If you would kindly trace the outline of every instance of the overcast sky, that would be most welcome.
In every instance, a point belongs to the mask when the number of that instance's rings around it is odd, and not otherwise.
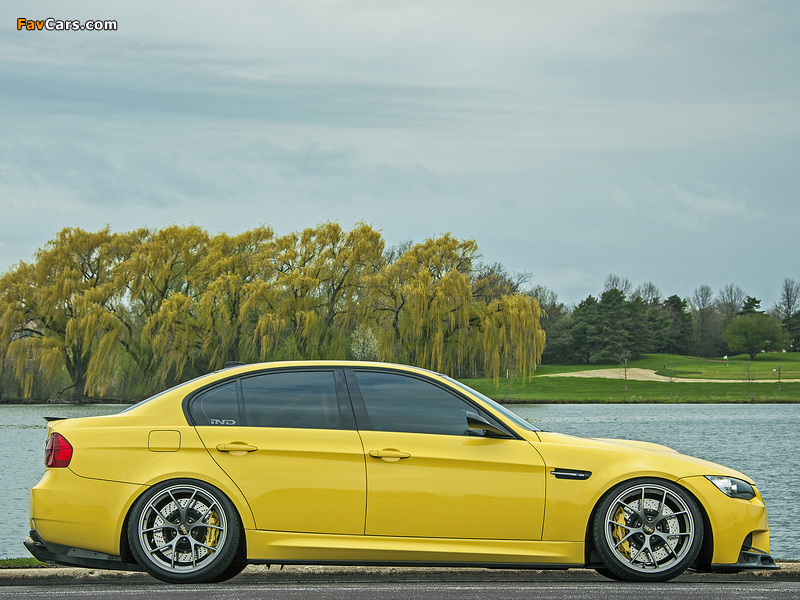
[[[784,277],[800,280],[798,237],[800,213],[800,2],[612,1],[371,1],[136,2],[3,0],[0,15],[0,273],[28,260],[63,227],[130,229],[192,223],[233,234],[267,223],[280,235],[332,219],[348,229],[361,220],[382,231],[388,245],[447,233],[476,240],[485,261],[533,274],[533,284],[547,285],[569,304],[599,293],[610,271],[639,284],[652,280],[665,295],[688,296],[703,283],[717,290],[731,282],[760,299],[765,310],[777,300]],[[19,19],[114,19],[117,32],[16,30]]]

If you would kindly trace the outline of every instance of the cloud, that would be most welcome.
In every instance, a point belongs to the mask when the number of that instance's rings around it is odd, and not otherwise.
[[[698,220],[703,221],[724,217],[751,218],[761,212],[756,209],[749,207],[746,202],[742,199],[716,189],[710,189],[705,193],[694,193],[684,189],[673,183],[665,187],[663,191],[667,197],[672,197],[675,201],[674,206],[679,210],[694,214]]]
[[[718,231],[722,228],[735,224],[752,223],[761,218],[761,211],[757,208],[750,206],[746,200],[729,192],[708,184],[701,185],[698,190],[692,191],[684,188],[675,183],[670,183],[662,186],[651,185],[640,206],[640,212],[647,214],[648,220],[662,223],[665,228],[673,227],[686,230],[700,232]]]
[[[763,218],[762,210],[749,204],[747,192],[734,193],[711,184],[702,182],[694,184],[691,189],[674,182],[663,184],[648,182],[636,188],[627,188],[619,184],[612,185],[608,193],[608,206],[615,217],[626,222],[647,222],[661,230],[683,230],[695,232],[707,232],[718,231],[722,228],[755,223]]]
[[[597,291],[610,270],[680,293],[669,281],[703,280],[703,269],[722,273],[728,265],[706,262],[687,275],[686,259],[746,238],[759,240],[763,255],[752,260],[770,267],[747,277],[778,280],[795,275],[789,254],[798,215],[796,165],[800,157],[800,82],[795,73],[800,51],[800,13],[793,2],[759,4],[710,0],[587,2],[489,1],[370,3],[341,0],[223,4],[209,1],[143,2],[113,5],[96,0],[24,2],[9,0],[6,13],[37,18],[114,18],[120,23],[118,32],[63,35],[0,30],[0,122],[4,133],[0,145],[0,270],[27,256],[65,225],[122,230],[194,222],[213,230],[242,231],[265,221],[284,233],[330,218],[348,226],[362,218],[383,230],[389,244],[447,231],[477,240],[486,258],[535,275],[571,302]]]

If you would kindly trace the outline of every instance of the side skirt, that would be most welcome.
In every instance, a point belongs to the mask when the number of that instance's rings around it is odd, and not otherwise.
[[[572,542],[394,537],[353,535],[334,535],[246,530],[248,563],[353,565],[460,566],[508,568],[568,568],[584,566],[584,542]]]

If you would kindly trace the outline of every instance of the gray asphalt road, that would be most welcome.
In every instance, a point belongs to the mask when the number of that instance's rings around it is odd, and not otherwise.
[[[278,599],[329,600],[393,600],[398,599],[429,600],[509,600],[537,598],[547,599],[650,600],[670,599],[723,600],[800,599],[800,563],[781,563],[780,571],[758,571],[735,574],[706,574],[687,572],[669,583],[657,584],[634,584],[613,582],[588,569],[573,569],[562,571],[393,567],[273,566],[251,565],[239,576],[223,584],[192,586],[166,585],[142,573],[70,568],[19,569],[0,570],[0,600],[15,599],[123,600],[147,598],[162,598],[172,600],[263,600]]]
[[[121,600],[162,597],[172,600],[293,600],[396,600],[406,599],[423,600],[511,600],[537,598],[564,600],[570,599],[659,600],[689,599],[697,600],[776,599],[800,599],[800,582],[755,582],[671,583],[654,585],[624,584],[609,582],[496,582],[474,583],[435,582],[289,583],[266,584],[235,580],[231,583],[205,586],[169,586],[158,584],[140,583],[120,585],[111,583],[51,584],[44,586],[12,586],[0,588],[0,598]]]

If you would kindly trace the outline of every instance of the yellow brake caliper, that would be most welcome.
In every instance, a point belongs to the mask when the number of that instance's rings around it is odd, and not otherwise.
[[[630,544],[627,540],[621,543],[619,542],[624,539],[627,534],[627,530],[623,527],[619,526],[614,526],[612,530],[612,536],[618,545],[617,548],[622,555],[629,559],[631,558]],[[614,522],[624,525],[625,523],[625,513],[622,507],[619,507],[614,516]]]
[[[206,536],[205,545],[210,547],[215,548],[218,541],[219,535],[219,531],[218,529],[210,527],[206,529]],[[212,512],[209,518],[207,523],[208,525],[215,526],[219,524],[219,520],[217,516],[216,512]]]

